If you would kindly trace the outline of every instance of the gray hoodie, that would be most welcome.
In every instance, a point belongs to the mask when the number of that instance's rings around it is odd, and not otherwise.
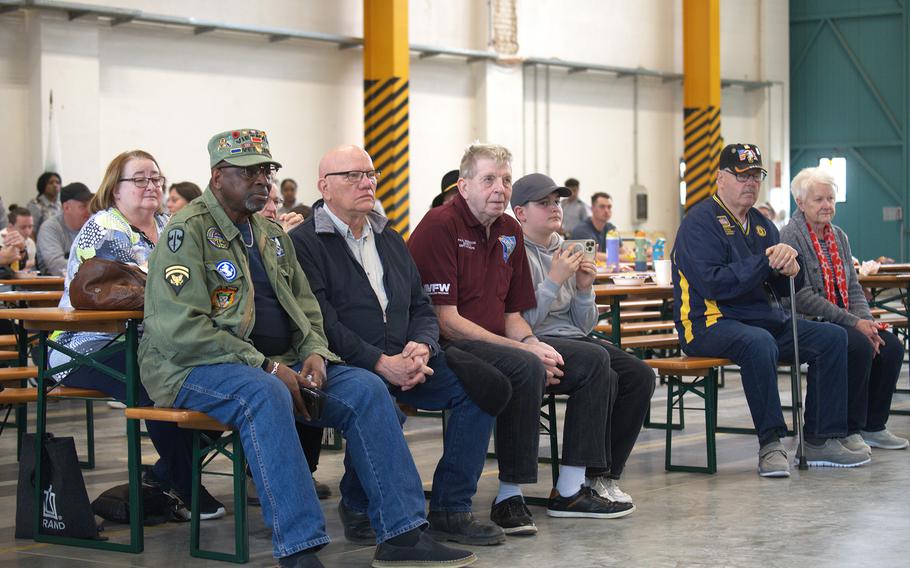
[[[523,311],[522,315],[537,336],[583,337],[590,333],[596,323],[598,314],[593,288],[585,293],[577,293],[574,275],[561,287],[547,277],[552,263],[553,255],[559,248],[564,239],[554,232],[546,248],[524,239],[538,307]]]

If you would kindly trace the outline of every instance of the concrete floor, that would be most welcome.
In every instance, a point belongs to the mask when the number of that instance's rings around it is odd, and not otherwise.
[[[644,429],[627,467],[621,486],[635,498],[637,512],[618,520],[550,519],[541,507],[531,507],[540,531],[536,537],[511,537],[504,546],[476,547],[477,567],[548,566],[585,567],[608,566],[796,566],[808,564],[838,566],[908,566],[906,544],[910,537],[910,451],[874,451],[872,464],[852,470],[814,469],[806,472],[794,471],[791,479],[762,479],[755,474],[757,443],[751,435],[718,435],[718,473],[714,475],[664,472],[664,431]],[[34,543],[13,538],[17,468],[14,437],[9,430],[0,439],[0,557],[1,567],[162,566],[177,567],[222,566],[226,564],[189,557],[189,524],[170,524],[146,528],[144,554],[130,555]],[[96,407],[99,452],[97,469],[83,472],[91,499],[106,488],[124,482],[126,463],[122,413],[99,403]],[[316,477],[336,487],[334,497],[322,502],[332,543],[319,554],[326,567],[368,567],[374,549],[354,546],[345,542],[336,512],[341,453],[325,451]],[[430,480],[441,446],[439,419],[410,418],[405,432],[424,480]],[[687,428],[674,436],[674,461],[704,464],[703,419],[695,409],[687,414]],[[750,425],[737,374],[732,373],[720,393],[720,420],[724,425]],[[257,508],[250,508],[251,566],[273,566],[270,539]],[[51,407],[51,431],[61,435],[75,432],[80,449],[80,405],[65,401]],[[475,498],[475,512],[486,518],[497,487],[495,460],[488,461]],[[203,538],[232,542],[233,515],[203,524]],[[229,478],[208,477],[205,485],[233,511]],[[548,465],[541,465],[539,484],[526,488],[525,495],[547,496],[551,483]],[[888,427],[900,436],[910,436],[910,416],[892,416]],[[108,523],[106,533],[114,540],[128,539],[128,529]],[[666,393],[660,386],[652,402],[656,414],[661,417]],[[910,410],[910,394],[896,394],[892,408]],[[146,440],[142,450],[148,462],[155,451]],[[785,378],[780,384],[785,401],[790,388]],[[898,386],[909,385],[905,371]],[[791,450],[796,442],[789,438],[784,442]],[[542,437],[542,455],[549,451]]]

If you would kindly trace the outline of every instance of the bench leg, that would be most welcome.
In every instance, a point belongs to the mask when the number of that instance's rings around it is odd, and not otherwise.
[[[643,426],[649,428],[669,430],[683,430],[685,426],[684,415],[684,403],[681,397],[678,404],[679,410],[679,423],[672,423],[672,413],[670,414],[671,419],[664,423],[657,422],[653,422],[651,418],[651,411],[650,404],[647,410]],[[667,384],[667,390],[668,404],[673,396],[673,388],[671,382],[668,380],[666,375],[659,375],[660,384]]]
[[[193,435],[191,518],[190,553],[193,557],[237,563],[245,563],[249,561],[249,542],[247,522],[246,476],[246,463],[239,432],[233,430],[230,435],[211,439],[202,431],[194,430]],[[200,531],[199,498],[202,481],[202,472],[205,466],[217,454],[221,454],[232,460],[232,477],[233,477],[235,541],[233,554],[204,549],[200,545]],[[227,443],[232,445],[231,451],[226,449]]]
[[[678,376],[668,376],[667,422],[671,423],[674,406],[679,405],[681,415],[684,411],[682,402],[686,393],[691,393],[703,399],[704,405],[706,432],[706,466],[695,466],[677,465],[672,463],[672,429],[666,428],[665,469],[669,471],[675,471],[716,474],[716,427],[717,371],[712,369],[706,377],[700,377],[687,384]]]

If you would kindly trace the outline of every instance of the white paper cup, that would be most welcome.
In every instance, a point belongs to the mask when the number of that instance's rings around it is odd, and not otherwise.
[[[668,259],[663,259],[654,261],[655,277],[655,282],[661,286],[668,286],[672,284],[672,262]]]

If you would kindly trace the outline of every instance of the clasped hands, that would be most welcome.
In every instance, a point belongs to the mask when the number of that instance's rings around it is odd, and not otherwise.
[[[428,366],[430,355],[430,347],[426,344],[409,341],[400,354],[391,356],[382,354],[375,366],[375,371],[390,383],[399,387],[403,391],[407,391],[424,382],[428,376],[434,373],[433,369]]]

